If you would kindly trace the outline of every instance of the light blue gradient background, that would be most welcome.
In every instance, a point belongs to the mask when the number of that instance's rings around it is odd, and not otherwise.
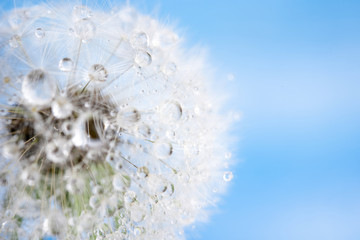
[[[202,43],[210,49],[209,55],[220,74],[233,73],[235,77],[234,82],[227,82],[236,94],[236,108],[243,112],[243,119],[239,124],[237,133],[241,138],[234,156],[240,160],[234,170],[235,176],[228,193],[219,205],[219,209],[210,222],[188,232],[189,239],[221,240],[360,240],[360,1],[304,0],[208,1],[202,0],[156,1],[134,1],[135,5],[148,11],[159,5],[159,18],[177,20],[180,27],[185,27],[188,44]]]
[[[135,0],[131,3],[146,13],[157,12],[160,19],[176,22],[184,30],[188,45],[202,44],[208,47],[210,59],[220,76],[225,79],[227,73],[234,73],[235,79],[231,82],[225,82],[236,94],[234,108],[243,111],[243,118],[236,128],[236,134],[241,137],[234,157],[239,160],[234,170],[235,175],[228,193],[223,199],[210,222],[187,232],[188,238],[194,240],[360,240],[360,1],[342,0],[268,0],[238,1],[180,0],[176,1],[154,0]]]

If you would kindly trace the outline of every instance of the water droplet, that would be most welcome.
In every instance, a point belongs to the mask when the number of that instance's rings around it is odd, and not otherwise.
[[[10,47],[14,48],[18,48],[20,44],[21,40],[21,37],[18,35],[14,35],[10,38],[9,43]]]
[[[43,231],[44,233],[49,235],[56,236],[59,238],[63,238],[66,232],[67,224],[67,218],[61,213],[55,210],[54,212],[54,209],[44,221],[43,226]]]
[[[133,123],[137,122],[141,119],[141,115],[140,115],[139,111],[133,108],[129,108],[124,110],[118,113],[117,118],[119,122],[119,124],[123,124],[126,125],[130,123],[132,124]]]
[[[148,47],[149,43],[149,39],[147,34],[143,32],[139,32],[141,33],[136,33],[130,40],[130,44],[131,44],[133,48],[138,49],[146,49]]]
[[[35,31],[35,36],[40,39],[44,38],[45,36],[45,31],[41,28],[37,28]]]
[[[130,211],[131,219],[136,222],[140,222],[143,221],[146,215],[146,214],[145,210],[143,206],[136,202],[134,202],[131,204]]]
[[[130,183],[131,183],[130,177],[127,176],[119,173],[114,176],[113,179],[112,183],[115,190],[120,191],[122,192],[126,190],[126,188],[130,187]]]
[[[25,101],[31,104],[38,105],[45,105],[51,102],[55,95],[57,90],[56,84],[53,80],[47,73],[40,69],[37,69],[30,72],[24,79],[22,83],[22,91],[23,97]]]
[[[70,143],[64,139],[55,139],[47,144],[46,147],[46,155],[49,160],[55,163],[61,164],[65,164],[67,161],[67,159],[70,154],[71,148],[72,148],[72,144],[68,144]]]
[[[90,80],[93,81],[101,82],[105,82],[106,81],[108,76],[108,72],[106,68],[102,65],[100,64],[95,64],[90,67],[88,75]]]
[[[127,191],[124,195],[124,201],[128,203],[131,203],[135,201],[136,199],[136,193],[133,191]]]
[[[137,236],[138,236],[143,233],[144,229],[143,231],[143,228],[139,227],[135,227],[134,230],[134,235]]]
[[[165,159],[172,155],[173,151],[173,148],[171,144],[169,143],[163,142],[159,142],[161,143],[155,143],[154,146],[154,151],[156,156],[161,159]]]
[[[72,14],[75,21],[83,19],[91,18],[92,16],[92,12],[88,7],[81,5],[76,5],[78,6],[74,6]]]
[[[66,135],[71,135],[73,127],[73,122],[69,121],[67,121],[63,123],[61,127],[62,132]]]
[[[141,67],[145,67],[151,64],[152,60],[152,58],[151,56],[148,52],[144,51],[140,51],[142,50],[138,51],[137,52],[135,56],[135,58],[134,60],[137,65]]]
[[[148,178],[147,179],[147,184],[149,191],[150,194],[154,195],[165,192],[167,189],[168,185],[164,179],[160,176],[159,175],[149,174]]]
[[[65,58],[61,59],[58,66],[61,71],[68,72],[72,70],[73,69],[73,65],[74,65],[72,60],[73,59],[65,57],[67,58]]]
[[[167,64],[166,64],[163,69],[164,74],[165,74],[169,76],[171,76],[177,71],[177,67],[175,63],[171,62]]]
[[[162,119],[166,122],[174,122],[180,120],[180,119],[182,115],[182,109],[181,105],[178,102],[172,101],[164,104],[163,105],[160,110],[161,112]]]
[[[100,204],[100,200],[99,196],[95,195],[93,196],[89,199],[89,204],[91,208],[96,209],[98,208]]]
[[[68,117],[72,114],[73,106],[68,100],[67,98],[63,97],[58,97],[52,102],[51,107],[52,112],[55,117],[59,119],[63,119]]]
[[[140,166],[137,170],[137,175],[138,177],[144,179],[142,178],[146,178],[149,174],[149,171],[147,167],[145,166],[141,167]]]
[[[230,171],[226,171],[225,173],[224,171],[223,179],[228,182],[229,180],[230,182],[233,178],[233,173]]]
[[[96,33],[96,28],[95,24],[89,19],[86,18],[78,20],[74,25],[74,28],[75,36],[83,40],[83,42],[86,42],[94,37]]]

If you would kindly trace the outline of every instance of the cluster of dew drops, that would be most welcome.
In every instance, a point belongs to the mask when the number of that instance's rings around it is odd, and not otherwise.
[[[180,70],[174,60],[166,62],[161,66],[154,66],[149,34],[144,31],[135,31],[127,41],[132,50],[130,67],[119,71],[115,78],[110,69],[101,63],[91,63],[87,69],[85,81],[72,84],[68,82],[60,87],[52,73],[41,68],[35,68],[20,76],[3,76],[3,89],[1,93],[1,125],[5,126],[0,130],[3,135],[0,180],[9,193],[1,193],[3,200],[1,229],[0,236],[6,239],[27,239],[26,236],[41,238],[47,236],[54,236],[61,240],[71,236],[75,239],[176,239],[184,237],[183,226],[194,223],[196,215],[191,212],[208,204],[202,199],[186,203],[187,185],[191,178],[197,179],[197,171],[184,170],[183,158],[199,155],[199,151],[194,144],[186,145],[183,139],[189,135],[182,134],[182,123],[187,119],[196,121],[186,108],[187,104],[178,99],[168,99],[152,109],[145,111],[132,105],[131,96],[124,101],[117,101],[116,97],[121,86],[122,76],[133,70],[143,82],[147,82],[151,67],[165,79],[175,78]],[[97,37],[98,26],[91,10],[84,6],[74,6],[71,17],[73,26],[68,29],[69,34],[80,41],[79,46],[89,44]],[[79,77],[78,58],[70,57],[62,57],[57,62],[57,69],[69,79]],[[27,47],[20,33],[11,35],[7,41],[9,47],[22,55],[22,60],[29,61],[31,57],[26,54]],[[26,23],[29,13],[25,11],[8,20],[12,27]],[[39,41],[45,41],[48,36],[46,27],[36,25],[32,33]],[[233,180],[233,172],[222,170],[221,176],[224,183]],[[144,95],[161,94],[155,87],[152,92],[143,90],[149,85],[144,84],[139,93]],[[101,91],[111,83],[121,82],[114,87],[115,92]],[[190,121],[183,126],[188,132],[197,131]],[[225,161],[229,161],[232,153],[228,152],[223,157]],[[216,186],[211,190],[215,193],[219,191]],[[200,110],[194,108],[195,115]],[[20,183],[14,180],[20,177]],[[165,129],[164,137],[160,134]],[[52,14],[50,10],[44,14]]]

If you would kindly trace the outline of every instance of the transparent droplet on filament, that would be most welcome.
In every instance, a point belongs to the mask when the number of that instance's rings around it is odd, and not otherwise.
[[[40,39],[44,38],[45,36],[45,31],[41,28],[37,28],[35,31],[35,36]]]
[[[147,167],[145,166],[141,167],[140,166],[137,170],[137,175],[138,177],[144,179],[142,178],[146,178],[149,174],[149,171]]]
[[[174,122],[180,120],[183,111],[181,106],[178,102],[174,101],[164,103],[160,110],[161,112],[162,119],[166,122]]]
[[[141,67],[145,67],[151,64],[152,60],[152,58],[150,54],[148,52],[144,51],[138,51],[135,56],[135,58],[134,60],[137,65]]]
[[[133,48],[138,49],[146,49],[148,47],[149,43],[149,39],[147,34],[143,32],[139,32],[141,33],[137,33],[131,38],[130,42]]]
[[[22,83],[22,87],[21,89],[25,102],[30,104],[37,105],[44,105],[49,104],[56,94],[57,90],[57,86],[55,82],[49,74],[40,69],[32,70],[28,75],[26,75]]]
[[[74,6],[72,14],[75,21],[78,20],[87,18],[91,18],[92,16],[92,12],[88,7],[81,5],[76,5],[78,6]]]
[[[89,78],[91,81],[104,82],[106,81],[108,76],[108,72],[106,68],[103,65],[99,64],[95,64],[90,67],[88,75],[89,75]]]
[[[155,143],[154,146],[154,150],[155,156],[161,159],[165,159],[171,156],[173,152],[173,148],[171,144],[169,143],[163,142],[159,142],[161,143]]]
[[[73,109],[73,105],[69,102],[67,98],[63,97],[58,97],[52,102],[51,107],[52,112],[55,117],[59,119],[63,119],[69,117],[72,113]]]
[[[10,38],[9,43],[10,47],[14,48],[18,48],[20,45],[21,37],[17,35],[14,35]]]
[[[232,180],[233,178],[233,173],[230,171],[226,171],[225,173],[224,171],[223,178],[226,182],[227,180],[227,182]]]
[[[59,64],[59,68],[61,71],[68,72],[72,70],[73,68],[73,64],[74,66],[72,59],[70,58],[64,58],[60,60]]]
[[[94,23],[89,19],[87,18],[83,18],[85,19],[81,19],[75,22],[74,27],[75,36],[86,42],[94,37],[96,33],[96,27]]]

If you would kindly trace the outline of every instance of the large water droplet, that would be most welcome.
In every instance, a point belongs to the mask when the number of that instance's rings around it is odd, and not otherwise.
[[[20,44],[21,40],[21,37],[18,35],[14,35],[10,38],[9,43],[10,47],[14,48],[18,48]]]
[[[86,42],[94,37],[96,33],[96,27],[94,23],[89,19],[87,18],[86,18],[78,20],[74,25],[74,28],[75,36],[83,40],[83,42]]]
[[[82,19],[91,18],[92,16],[92,12],[88,7],[81,5],[76,5],[78,6],[74,6],[72,14],[75,21]]]
[[[72,148],[72,144],[68,144],[70,143],[64,139],[55,139],[47,144],[46,149],[46,155],[49,160],[55,163],[61,164],[65,164],[67,161],[67,159],[70,154],[71,148]]]
[[[22,83],[22,92],[25,102],[36,105],[44,105],[49,104],[56,94],[57,88],[56,84],[54,81],[47,73],[40,69],[32,70],[28,75],[26,75]]]
[[[141,33],[137,33],[131,38],[130,42],[133,48],[138,49],[146,49],[148,47],[149,43],[149,39],[147,34],[143,32],[139,32]]]
[[[135,58],[134,60],[137,65],[141,67],[145,67],[151,64],[152,60],[152,58],[150,54],[148,52],[140,50],[139,52],[138,50],[135,56]]]
[[[147,167],[145,166],[141,167],[140,166],[137,170],[137,175],[138,177],[144,179],[142,178],[146,178],[149,174],[149,171]]]
[[[59,68],[61,71],[68,72],[72,70],[73,68],[73,62],[71,58],[66,58],[68,57],[61,59],[59,63]]]
[[[173,152],[173,148],[171,144],[169,143],[163,142],[159,142],[161,143],[155,143],[154,146],[154,150],[155,156],[156,156],[161,159],[165,159],[171,156]]]
[[[130,186],[131,182],[130,177],[127,176],[122,174],[116,174],[113,178],[113,179],[112,183],[115,190],[123,192],[124,191]]]
[[[177,67],[175,63],[172,62],[168,63],[163,67],[163,69],[164,74],[165,74],[169,76],[175,75],[173,74],[177,71]]]
[[[73,106],[66,97],[58,97],[52,102],[51,107],[52,112],[55,117],[59,119],[63,119],[68,117],[72,114]]]
[[[45,36],[45,31],[41,28],[37,28],[35,31],[35,36],[40,39],[44,38]]]
[[[147,184],[149,191],[150,194],[154,195],[162,193],[166,191],[168,186],[167,185],[166,181],[160,176],[158,175],[150,174],[147,179]]]
[[[88,75],[90,80],[93,81],[101,82],[105,82],[106,81],[108,76],[108,72],[106,68],[102,65],[100,64],[95,64],[90,67]]]
[[[166,122],[173,122],[177,121],[181,118],[182,114],[182,108],[180,104],[178,102],[174,101],[171,101],[164,104],[163,105],[160,110],[161,112],[162,119]]]
[[[230,182],[233,178],[233,173],[230,171],[226,171],[225,173],[224,171],[223,179],[228,182],[229,180]]]
[[[67,218],[61,213],[54,209],[44,221],[43,226],[43,231],[44,233],[49,235],[56,236],[62,239],[65,235],[66,234],[67,222]]]

